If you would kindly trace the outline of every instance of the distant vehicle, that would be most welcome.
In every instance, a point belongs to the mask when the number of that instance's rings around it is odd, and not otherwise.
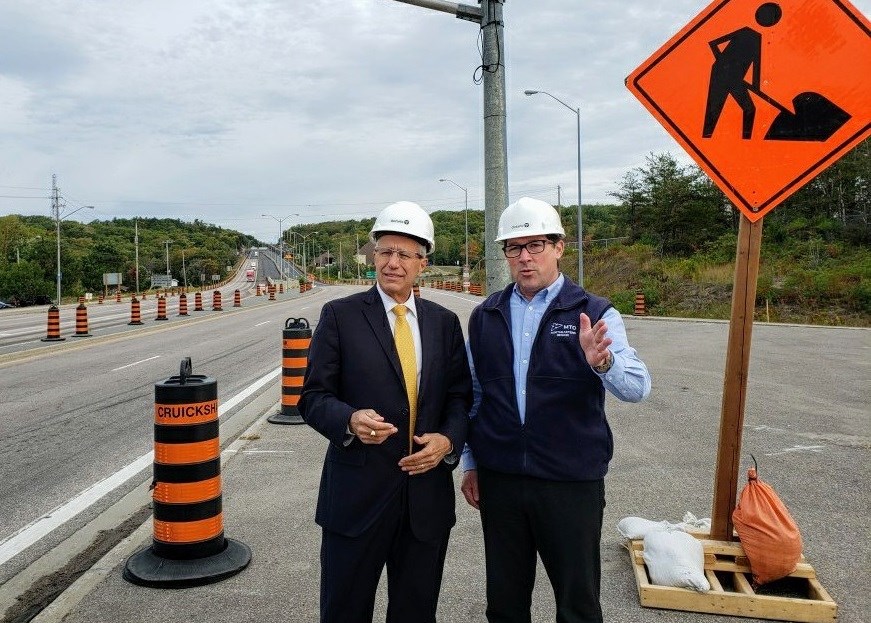
[[[254,257],[257,257],[258,256],[258,252],[256,249],[254,252]]]
[[[254,282],[255,280],[255,270],[253,269],[248,269],[246,272],[246,281],[250,282]]]
[[[250,265],[251,268],[256,268],[256,262],[252,261]]]
[[[5,308],[11,308],[14,306],[1,300],[0,301],[0,309]]]

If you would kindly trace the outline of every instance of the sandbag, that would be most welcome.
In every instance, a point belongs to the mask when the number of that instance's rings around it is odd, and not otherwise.
[[[774,491],[772,487],[758,479],[756,468],[749,468],[748,473],[748,482],[743,489],[732,517],[734,525],[751,568],[754,582],[757,586],[785,577],[794,571],[802,555],[802,539],[798,528],[787,508]]]
[[[643,558],[646,564],[652,584],[691,589],[701,592],[710,590],[710,585],[704,573],[704,550],[700,541],[685,531],[669,530],[650,530],[643,539]]]

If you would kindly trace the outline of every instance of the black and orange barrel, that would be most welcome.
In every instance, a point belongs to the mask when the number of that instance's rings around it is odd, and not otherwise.
[[[278,286],[278,293],[280,294],[284,294],[285,289],[284,287],[284,283],[282,282],[280,282]]]
[[[47,336],[40,341],[64,341],[65,339],[60,336],[60,315],[58,307],[53,305],[48,308],[47,329]]]
[[[204,311],[202,300],[202,295],[199,291],[195,293],[195,302],[194,311]]]
[[[300,424],[304,423],[297,406],[301,395],[303,382],[308,362],[308,356],[312,333],[308,320],[304,318],[288,318],[283,329],[282,360],[282,390],[280,411],[267,418],[269,422],[279,424]]]
[[[275,284],[269,284],[268,288],[269,298],[270,301],[274,301],[275,299],[276,288]]]
[[[103,304],[104,300],[104,296],[103,294],[99,294],[98,297],[98,304]]]
[[[180,374],[155,384],[154,428],[153,533],[152,545],[133,555],[127,562],[124,572],[125,579],[137,584],[160,587],[179,587],[200,585],[218,581],[244,569],[250,561],[251,551],[246,545],[225,537],[223,523],[217,383],[214,378],[192,374],[190,357],[181,362]]]
[[[164,321],[168,320],[166,309],[166,295],[158,297],[157,304],[157,314],[155,320],[158,321]]]
[[[116,289],[116,298],[115,296],[116,303],[120,303],[121,301],[121,292],[119,288],[117,291]]]
[[[128,325],[142,325],[143,323],[141,320],[141,305],[139,301],[134,294],[131,299],[131,319]]]
[[[234,290],[234,300],[233,307],[241,307],[241,293],[239,289]]]
[[[92,335],[89,331],[87,308],[85,304],[82,301],[76,308],[76,313],[75,332],[73,337],[88,337]]]
[[[641,316],[646,315],[646,305],[645,296],[643,290],[637,290],[636,292],[633,315],[637,316]]]
[[[189,315],[187,307],[187,298],[184,291],[180,294],[179,301],[179,311],[178,316],[185,316]]]
[[[215,311],[222,311],[222,299],[221,290],[217,289],[213,291],[212,310]]]

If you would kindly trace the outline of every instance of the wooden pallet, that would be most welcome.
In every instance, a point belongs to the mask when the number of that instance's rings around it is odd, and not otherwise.
[[[705,554],[705,573],[712,590],[702,593],[687,589],[655,585],[651,583],[643,557],[643,540],[632,540],[629,545],[641,606],[724,615],[812,623],[834,623],[837,618],[837,605],[818,581],[814,569],[803,558],[791,576],[753,590],[749,563],[739,542],[717,541],[694,535],[702,541]]]

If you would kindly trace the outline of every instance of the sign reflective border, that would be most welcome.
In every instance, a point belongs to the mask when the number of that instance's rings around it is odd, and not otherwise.
[[[751,222],[756,221],[871,134],[871,22],[846,0],[781,0],[777,2],[738,0],[716,0],[652,55],[625,80],[629,89]]]

